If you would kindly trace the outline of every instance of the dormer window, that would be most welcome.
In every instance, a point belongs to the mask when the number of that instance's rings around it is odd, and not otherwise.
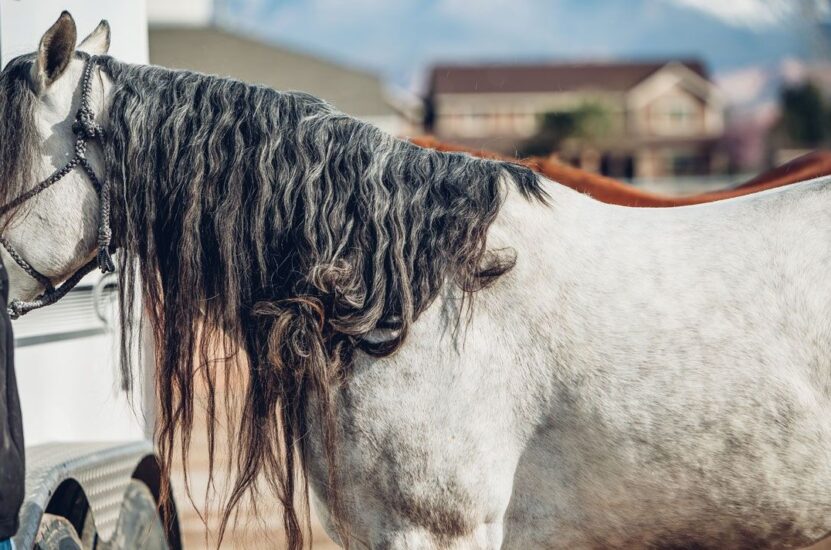
[[[695,99],[687,95],[675,94],[657,100],[653,105],[651,112],[651,126],[654,133],[666,135],[688,135],[701,129],[701,110]]]

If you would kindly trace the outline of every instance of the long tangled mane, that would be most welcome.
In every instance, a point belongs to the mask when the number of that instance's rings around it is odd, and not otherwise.
[[[158,396],[161,410],[156,433],[163,463],[169,471],[178,434],[185,461],[194,414],[194,378],[202,376],[207,385],[208,440],[213,464],[217,362],[207,360],[219,340],[223,343],[219,360],[243,356],[248,380],[238,421],[236,478],[225,509],[220,538],[233,509],[262,474],[283,505],[289,548],[301,548],[304,536],[295,506],[295,470],[303,464],[307,422],[318,423],[328,463],[329,491],[324,497],[336,518],[339,500],[335,485],[335,390],[348,374],[355,351],[385,357],[401,346],[411,325],[448,281],[471,293],[512,268],[513,257],[486,250],[486,231],[498,212],[503,197],[502,180],[509,176],[524,195],[544,198],[535,174],[521,166],[419,148],[341,113],[319,99],[300,93],[284,93],[215,76],[124,64],[106,57],[101,63],[114,82],[105,142],[106,173],[113,185],[113,224],[120,253],[124,325],[131,326],[134,284],[140,284],[156,344]],[[378,327],[395,329],[391,340],[374,344],[364,337]]]

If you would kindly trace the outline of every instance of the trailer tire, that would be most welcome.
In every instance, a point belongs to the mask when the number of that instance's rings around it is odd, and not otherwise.
[[[66,518],[49,514],[44,514],[42,518],[34,548],[37,550],[83,550],[82,542],[73,526]]]
[[[95,550],[167,550],[168,546],[165,535],[165,529],[152,493],[146,484],[139,480],[133,479],[126,488],[122,502],[116,527],[110,539],[106,541],[101,540],[95,531],[94,524],[90,517],[85,523],[83,536],[84,548]]]

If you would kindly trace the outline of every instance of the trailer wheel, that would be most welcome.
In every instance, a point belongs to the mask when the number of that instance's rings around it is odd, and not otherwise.
[[[83,535],[83,548],[94,550],[168,550],[164,526],[158,512],[156,502],[149,488],[141,480],[133,479],[128,485],[123,498],[116,527],[110,539],[106,541],[101,540],[95,531],[94,524],[89,516],[85,523]]]
[[[81,540],[72,524],[66,518],[49,514],[44,514],[42,518],[35,544],[35,550],[83,550]]]

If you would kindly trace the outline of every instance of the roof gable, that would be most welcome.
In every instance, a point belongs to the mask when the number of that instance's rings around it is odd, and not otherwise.
[[[716,86],[710,81],[681,63],[675,62],[670,62],[640,82],[628,92],[628,101],[631,106],[636,107],[645,105],[673,88],[677,87],[682,89],[703,101],[718,104],[722,103],[722,97]]]
[[[430,81],[430,92],[435,94],[474,93],[538,93],[596,89],[605,91],[622,92],[628,91],[670,62],[670,60],[647,62],[614,62],[580,63],[452,65],[438,65],[432,71]],[[703,64],[695,59],[678,62],[704,79],[709,78]]]

